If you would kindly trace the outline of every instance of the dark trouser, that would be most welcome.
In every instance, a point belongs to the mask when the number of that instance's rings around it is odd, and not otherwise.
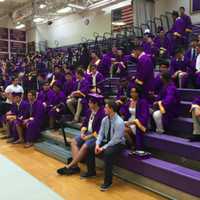
[[[102,154],[104,159],[105,168],[104,171],[104,183],[112,183],[112,174],[113,164],[116,158],[119,154],[120,152],[124,147],[124,145],[120,144],[116,144],[116,145],[108,147],[107,150],[106,148]],[[92,172],[91,173],[95,172],[95,156],[94,151],[89,151],[89,153],[87,159],[87,164],[88,172]]]

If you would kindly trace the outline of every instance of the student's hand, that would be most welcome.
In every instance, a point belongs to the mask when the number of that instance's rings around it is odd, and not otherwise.
[[[85,136],[86,137],[84,133],[81,133],[81,139],[84,140],[85,140]]]
[[[43,102],[43,106],[46,107],[47,107],[47,106],[46,102]]]
[[[95,151],[96,156],[97,155],[101,153],[101,149],[98,144],[97,146],[96,144]]]

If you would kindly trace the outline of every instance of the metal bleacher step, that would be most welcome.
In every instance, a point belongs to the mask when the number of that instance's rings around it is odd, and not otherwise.
[[[191,142],[187,139],[174,136],[170,135],[162,134],[160,134],[153,132],[146,134],[144,139],[145,147],[157,150],[168,153],[171,155],[176,155],[177,158],[178,156],[182,158],[198,161],[199,164],[200,164],[200,142]],[[199,165],[199,169],[200,169],[200,165]]]
[[[71,154],[70,150],[65,147],[60,146],[55,144],[50,143],[52,142],[44,141],[46,142],[42,142],[34,144],[34,148],[40,152],[47,155],[60,161],[66,163],[68,158],[72,157],[71,156]]]

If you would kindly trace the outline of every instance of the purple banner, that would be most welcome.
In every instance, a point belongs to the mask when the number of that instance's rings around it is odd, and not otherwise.
[[[15,53],[22,54],[26,53],[26,43],[18,42],[11,42],[11,48],[10,46],[11,50],[11,53]]]
[[[8,29],[6,28],[0,28],[0,39],[4,39],[8,40]]]
[[[11,29],[10,32],[10,40],[23,41],[25,42],[26,40],[26,32],[24,31]]]
[[[8,41],[6,41],[0,40],[0,52],[8,52]]]
[[[200,12],[200,0],[191,0],[192,2],[191,1],[192,8],[192,12]]]

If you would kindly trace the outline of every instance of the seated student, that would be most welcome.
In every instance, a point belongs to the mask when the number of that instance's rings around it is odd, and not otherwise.
[[[89,101],[89,110],[90,110],[88,114],[83,122],[81,129],[81,135],[76,137],[76,138],[71,141],[71,147],[73,160],[63,168],[57,170],[58,174],[64,175],[64,174],[68,175],[80,172],[80,168],[78,167],[78,163],[84,159],[85,158],[86,158],[87,168],[88,169],[86,173],[82,174],[81,176],[86,178],[89,177],[94,176],[97,174],[96,173],[93,166],[94,160],[93,162],[94,157],[90,158],[89,159],[88,152],[93,153],[94,153],[95,144],[97,135],[99,132],[100,127],[102,119],[105,117],[105,113],[103,108],[102,106],[103,96],[95,94],[90,94],[88,95]]]
[[[162,74],[168,72],[169,72],[169,62],[166,60],[160,60],[159,63],[159,72],[155,77],[154,89],[154,93],[155,95],[159,94],[163,87],[163,83],[161,79]]]
[[[60,119],[62,113],[63,113],[65,105],[66,98],[63,91],[60,89],[62,89],[62,85],[59,82],[55,82],[53,85],[53,94],[50,100],[51,103],[49,113],[48,112],[49,120],[49,125],[51,129],[54,128],[55,128],[55,122]]]
[[[177,91],[176,87],[172,81],[171,78],[170,74],[167,72],[162,74],[161,79],[163,83],[163,88],[159,95],[154,103],[153,110],[154,110],[153,114],[153,118],[155,122],[156,126],[156,132],[160,133],[164,133],[168,124],[169,124],[171,119],[178,117],[180,102],[180,98]]]
[[[132,88],[131,91],[130,95],[131,97],[127,104],[122,106],[120,110],[120,115],[125,116],[126,120],[125,125],[125,136],[127,140],[127,141],[131,148],[134,146],[133,141],[133,135],[136,135],[136,150],[143,150],[144,146],[143,142],[144,140],[144,134],[146,133],[148,124],[149,116],[149,105],[146,99],[139,97],[141,96],[137,90],[136,88]]]
[[[66,97],[68,97],[73,91],[74,86],[75,82],[73,78],[73,74],[69,71],[70,72],[65,73],[65,82],[63,87],[63,91]]]
[[[90,85],[91,90],[90,88],[90,92],[92,93],[95,93],[102,94],[103,90],[101,83],[99,86],[99,83],[103,81],[104,78],[102,74],[98,71],[97,70],[97,66],[95,65],[91,65],[90,69],[91,71],[91,73],[88,78],[88,81]]]
[[[198,54],[197,45],[198,47],[198,40],[196,39],[192,39],[190,46],[190,48],[186,51],[185,56],[185,57],[189,62],[189,72],[188,70],[189,75],[189,79],[192,80],[193,85],[196,85],[195,80],[195,74],[196,70],[195,65],[196,67],[196,62]]]
[[[8,138],[8,143],[18,144],[23,142],[23,137],[22,139],[21,134],[19,138],[16,132],[16,127],[20,126],[23,122],[24,119],[28,118],[29,112],[29,107],[28,102],[23,100],[23,94],[21,93],[12,93],[13,97],[13,103],[11,109],[6,115],[6,122],[7,132],[9,139]]]
[[[158,29],[158,33],[159,35],[154,38],[154,44],[158,51],[159,58],[160,57],[165,58],[170,56],[171,54],[171,46],[169,38],[167,37],[163,28],[164,27],[159,27]]]
[[[57,81],[59,81],[61,84],[64,83],[65,79],[64,75],[62,71],[62,68],[59,66],[55,66],[53,75],[50,85],[53,86],[53,84]]]
[[[91,67],[92,65],[96,65],[98,70],[99,69],[101,68],[101,60],[98,56],[96,52],[92,51],[94,52],[91,52],[91,60],[89,65],[87,69],[87,74],[91,74]]]
[[[193,134],[191,138],[190,136],[190,140],[191,142],[200,141],[200,99],[199,97],[195,99],[192,103],[191,109],[190,111],[192,112],[193,126]]]
[[[115,160],[124,147],[125,143],[124,132],[124,128],[125,128],[123,119],[116,113],[118,108],[117,109],[117,104],[113,101],[108,101],[105,107],[105,112],[107,116],[102,120],[101,127],[97,138],[95,150],[95,154],[98,155],[102,154],[104,159],[105,166],[104,173],[104,183],[100,186],[101,191],[105,191],[109,189],[111,187],[112,183],[112,169],[114,160]],[[91,163],[91,172],[95,172],[95,165],[94,152],[90,152],[88,155],[88,159],[90,159]]]
[[[47,81],[43,83],[43,87],[41,88],[43,88],[39,93],[37,97],[37,101],[38,100],[42,102],[44,107],[48,110],[49,106],[51,105],[51,101],[50,101],[54,93],[52,89],[51,89],[48,81]]]
[[[196,84],[197,88],[200,88],[200,44],[198,44],[197,47],[197,51],[198,55],[196,61],[195,70],[196,68]]]
[[[36,91],[29,91],[27,95],[28,103],[28,113],[29,113],[28,117],[24,118],[21,123],[16,124],[16,131],[19,138],[19,140],[14,143],[18,143],[17,142],[21,143],[25,141],[25,148],[28,148],[32,146],[34,141],[35,141],[39,138],[41,129],[43,123],[44,115],[44,107],[40,101],[36,100]]]
[[[173,58],[172,58],[170,66],[170,72],[173,80],[175,81],[176,85],[180,87],[181,88],[186,87],[188,82],[188,73],[189,67],[190,65],[188,60],[184,57],[184,53],[182,49],[177,49],[175,53],[175,57]]]
[[[22,93],[23,95],[24,91],[21,85],[19,85],[19,81],[18,78],[14,77],[12,79],[12,84],[8,85],[5,90],[5,95],[7,98],[6,103],[8,103],[12,104],[12,93]]]
[[[77,80],[75,84],[74,91],[68,97],[67,101],[67,105],[69,109],[73,115],[74,116],[74,120],[75,122],[79,122],[80,116],[84,106],[86,102],[86,96],[89,90],[89,84],[87,80],[86,80],[84,76],[84,72],[82,69],[78,69],[76,73],[76,76]]]

